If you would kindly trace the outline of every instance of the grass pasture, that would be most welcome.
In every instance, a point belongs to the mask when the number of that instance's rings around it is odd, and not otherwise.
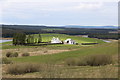
[[[107,43],[105,44],[97,45],[90,47],[91,46],[87,47],[82,47],[77,50],[69,51],[56,54],[43,55],[39,56],[32,56],[24,58],[12,58],[11,60],[15,61],[16,62],[31,62],[46,63],[60,63],[64,62],[64,60],[71,57],[71,58],[75,57],[79,57],[79,58],[87,55],[96,54],[104,54],[113,55],[117,55],[118,52],[117,43],[108,43],[110,44]]]
[[[63,41],[69,38],[73,39],[74,40],[79,43],[93,43],[97,42],[100,43],[104,43],[104,41],[98,39],[88,38],[83,37],[73,36],[62,34],[55,34],[49,33],[51,34],[41,34],[42,40],[42,42],[47,42],[52,41],[50,40],[54,37],[57,37],[61,40]],[[39,34],[34,34],[37,36]]]
[[[118,52],[118,46],[117,42],[112,42],[114,43],[108,43],[91,46],[89,46],[81,47],[75,50],[71,51],[63,52],[56,54],[51,54],[35,56],[22,57],[14,58],[10,58],[8,59],[14,62],[12,63],[29,63],[44,64],[48,64],[42,68],[40,72],[27,73],[22,75],[17,75],[11,76],[11,74],[3,74],[3,77],[9,77],[14,78],[12,77],[19,78],[29,78],[27,77],[35,78],[117,78],[118,76],[117,58]],[[68,66],[65,64],[65,60],[69,58],[81,58],[85,56],[91,55],[95,55],[93,54],[106,54],[111,55],[114,61],[114,64],[110,65],[100,66],[92,66],[94,67],[88,66]]]

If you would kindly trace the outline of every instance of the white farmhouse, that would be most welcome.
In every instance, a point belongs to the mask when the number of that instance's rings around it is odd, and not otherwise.
[[[64,44],[76,44],[76,42],[74,40],[70,39],[66,39],[64,42]]]
[[[60,38],[57,38],[53,37],[51,41],[51,43],[61,43],[63,42],[58,39]]]

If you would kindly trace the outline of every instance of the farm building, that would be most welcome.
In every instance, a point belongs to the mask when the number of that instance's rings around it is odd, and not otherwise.
[[[57,38],[53,37],[51,41],[51,43],[61,43],[63,42],[58,39],[60,38]]]
[[[76,42],[74,40],[70,39],[66,39],[64,42],[64,44],[76,44]]]

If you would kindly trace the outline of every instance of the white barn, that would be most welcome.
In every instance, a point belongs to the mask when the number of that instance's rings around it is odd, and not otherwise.
[[[74,40],[70,39],[66,39],[64,42],[64,44],[76,44],[76,42]]]
[[[51,41],[51,43],[61,43],[63,42],[58,39],[60,38],[57,38],[53,37]]]

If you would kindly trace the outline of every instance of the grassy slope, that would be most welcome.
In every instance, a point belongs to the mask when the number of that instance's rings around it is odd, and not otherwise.
[[[96,66],[98,67],[94,66],[95,67],[87,66],[55,66],[51,65],[50,67],[50,65],[48,66],[46,68],[46,66],[43,68],[42,69],[40,72],[29,73],[21,75],[17,75],[3,74],[3,78],[6,78],[4,77],[9,78],[9,77],[11,78],[117,78],[118,76],[118,71],[117,67],[109,65],[107,66],[99,66],[101,67]],[[88,80],[90,79],[86,79]]]
[[[35,56],[24,57],[18,58],[8,58],[14,61],[15,62],[25,62],[29,63],[27,62],[33,63],[31,62],[38,63],[50,63],[48,64],[53,63],[51,64],[55,63],[60,64],[64,63],[64,60],[71,57],[82,57],[87,55],[96,54],[104,54],[117,55],[118,51],[118,43],[116,42],[112,43],[108,43],[100,44],[92,46],[87,46],[83,47],[85,46],[75,45],[56,45],[40,46],[41,47],[45,47],[51,49],[64,49],[69,48],[67,49],[71,48],[69,49],[73,48],[76,49],[76,48],[79,50],[64,52],[56,54],[47,55]],[[95,67],[85,66],[73,66],[69,67],[65,66],[65,67],[60,66],[60,70],[59,67],[59,65],[57,68],[51,67],[49,71],[49,68],[47,72],[47,70],[43,70],[43,72],[30,73],[22,75],[11,76],[10,74],[3,74],[3,77],[12,77],[16,78],[19,77],[23,78],[23,76],[27,78],[35,78],[39,77],[37,78],[43,77],[47,78],[51,77],[55,78],[53,77],[62,78],[114,78],[118,77],[118,72],[117,74],[118,68],[114,65],[110,65],[106,66]],[[10,47],[19,48],[24,48],[33,47],[31,48],[35,49],[33,48],[37,46],[32,47],[34,46],[11,46],[7,47],[9,45],[5,45],[6,47],[7,48],[12,48]],[[47,37],[46,38],[47,40]]]
[[[115,54],[117,54],[118,53],[117,42],[115,43],[111,43],[101,44],[90,47],[83,47],[78,50],[65,52],[60,53],[56,54],[47,55],[35,56],[26,57],[18,58],[11,58],[13,61],[18,62],[31,62],[46,63],[61,63],[66,59],[72,57],[82,57],[87,55],[96,54],[112,54],[110,55]]]

